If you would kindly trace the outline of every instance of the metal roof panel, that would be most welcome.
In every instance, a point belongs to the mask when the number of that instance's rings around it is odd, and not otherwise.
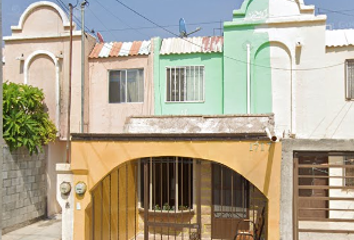
[[[354,44],[354,29],[341,29],[339,30],[327,30],[326,33],[326,46],[329,47],[338,47],[353,46]]]
[[[132,56],[143,55],[149,55],[151,51],[151,41],[136,41],[134,42],[121,42],[101,43],[97,43],[89,55],[89,58],[94,59],[92,58],[97,58],[120,57]]]
[[[223,37],[219,36],[213,36],[211,37],[203,37],[181,38],[171,38],[163,39],[160,51],[160,54],[164,55],[175,54],[183,54],[198,53],[202,53],[223,52]]]

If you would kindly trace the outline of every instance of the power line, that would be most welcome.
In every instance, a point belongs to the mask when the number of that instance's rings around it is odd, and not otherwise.
[[[126,31],[131,30],[148,29],[155,29],[160,27],[154,26],[141,26],[139,27],[121,28],[112,29],[100,30],[99,30],[100,32],[111,31]],[[220,20],[218,21],[203,22],[195,23],[190,23],[187,25],[194,26],[205,25],[220,24],[220,21],[224,21],[225,20]],[[169,25],[164,25],[163,27],[167,28],[172,27],[177,27],[180,25],[176,24],[173,24]]]
[[[70,15],[69,11],[69,7],[67,7],[65,3],[61,0],[56,0],[56,1],[66,13],[68,15]],[[74,15],[73,14],[73,19],[77,26],[81,26],[81,20]],[[85,23],[85,28],[87,32],[91,32],[91,31],[86,25]]]
[[[138,30],[138,29],[133,28],[133,27],[124,21],[113,13],[112,13],[110,9],[106,8],[103,4],[100,3],[100,0],[97,0],[96,3],[101,6],[101,8],[105,9],[108,12],[115,18],[119,21],[125,25],[129,28],[133,30],[142,35],[146,36],[150,37],[149,36],[139,31]],[[108,29],[107,29],[108,31],[110,30]]]
[[[310,71],[315,70],[326,69],[344,65],[344,62],[336,64],[322,67],[306,68],[301,69],[283,68],[278,67],[264,66],[252,63],[251,64],[251,65],[264,68],[277,70],[292,71]],[[130,7],[126,5],[126,4],[119,0],[114,0],[137,15],[154,25],[160,28],[174,36],[179,38],[179,35],[176,34],[172,32],[163,26],[158,24],[142,14]],[[230,57],[224,54],[224,57],[228,59],[242,63],[247,64],[247,62],[246,61]],[[202,46],[190,41],[186,38],[180,38],[185,41],[202,48]],[[290,0],[287,1],[295,2],[296,1]]]

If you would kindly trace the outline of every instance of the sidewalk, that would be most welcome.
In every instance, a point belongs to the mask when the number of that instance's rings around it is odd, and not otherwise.
[[[19,229],[8,233],[2,236],[2,240],[61,240],[61,215],[57,215],[51,219],[43,220],[25,227]]]

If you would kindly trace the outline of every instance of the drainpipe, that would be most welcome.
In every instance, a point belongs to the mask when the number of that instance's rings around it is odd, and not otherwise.
[[[81,4],[81,121],[80,132],[83,133],[84,131],[84,120],[85,94],[85,17],[84,13],[85,7],[87,3],[86,0],[84,0]]]
[[[265,130],[269,139],[273,142],[276,142],[278,139],[276,135],[272,135],[270,132],[269,128],[267,127],[266,126]]]
[[[251,114],[251,85],[250,87],[251,79],[251,64],[250,60],[251,56],[251,48],[250,44],[247,44],[247,114]]]

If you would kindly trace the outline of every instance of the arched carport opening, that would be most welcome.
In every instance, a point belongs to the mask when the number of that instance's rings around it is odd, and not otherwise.
[[[267,199],[251,182],[230,168],[222,164],[207,160],[175,156],[165,156],[161,157],[149,157],[132,160],[121,164],[104,177],[91,191],[91,204],[87,207],[86,212],[89,220],[86,227],[87,239],[153,239],[158,238],[199,239],[203,238],[214,239],[231,239],[235,236],[237,224],[246,219],[257,221],[263,209],[267,210]],[[244,222],[240,226],[239,230],[253,232],[252,224]],[[266,240],[266,226],[262,234]],[[267,223],[267,212],[263,217]]]

